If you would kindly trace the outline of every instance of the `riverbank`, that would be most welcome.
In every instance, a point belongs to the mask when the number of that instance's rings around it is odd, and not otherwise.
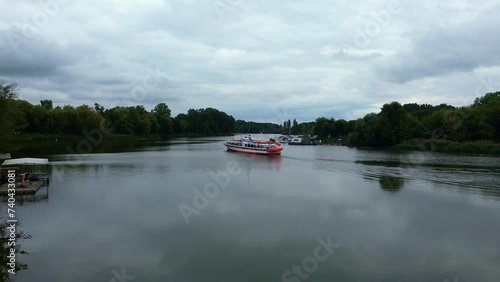
[[[369,149],[388,149],[396,151],[427,151],[451,154],[464,155],[485,155],[500,156],[500,143],[496,143],[487,140],[463,142],[455,142],[446,140],[424,139],[416,139],[408,141],[389,147],[369,147]],[[337,139],[327,139],[321,141],[320,145],[343,145],[351,147],[357,147],[347,144],[339,143]],[[356,148],[362,148],[361,146]]]
[[[114,146],[133,147],[139,145],[150,145],[150,142],[165,141],[181,138],[197,138],[223,136],[228,135],[213,135],[193,134],[189,133],[187,134],[178,134],[168,137],[164,137],[157,135],[143,136],[121,135],[105,135],[101,137],[97,136],[65,135],[39,134],[29,134],[17,135],[8,141],[14,145],[11,151],[23,151],[23,147],[35,144],[41,145],[49,151],[54,151],[49,148],[59,147],[58,152],[65,151],[60,149],[70,146],[72,148],[78,146],[78,143],[86,140],[93,144],[92,152],[100,152],[113,151]],[[369,149],[388,149],[396,151],[428,151],[452,154],[485,155],[500,156],[500,143],[496,143],[489,141],[454,142],[445,140],[423,139],[416,139],[398,144],[391,147],[372,147]],[[343,145],[351,147],[355,147],[348,144],[338,143],[338,139],[327,139],[322,141],[317,145]]]
[[[500,144],[489,141],[484,141],[456,142],[445,140],[421,139],[404,142],[396,145],[391,148],[392,149],[400,151],[428,151],[444,153],[455,154],[489,155],[500,156]]]
[[[178,138],[201,138],[205,137],[228,136],[232,136],[233,134],[208,135],[204,134],[193,133],[173,134],[170,136],[153,135],[143,136],[130,135],[112,134],[94,134],[89,136],[69,134],[38,134],[24,134],[16,135],[8,139],[3,140],[14,143],[22,142],[43,141],[53,141],[58,142],[66,140],[78,140],[92,138],[96,139],[123,140],[127,139],[140,140],[148,140],[152,141],[161,140],[168,140]]]
[[[160,143],[167,144],[171,141],[181,138],[193,138],[214,137],[201,134],[177,134],[172,136],[166,137],[158,135],[141,136],[112,134],[112,135],[95,133],[88,136],[66,134],[68,135],[54,134],[20,134],[8,139],[1,140],[9,146],[1,147],[11,154],[12,158],[25,156],[38,157],[46,157],[53,154],[79,154],[102,153],[113,153],[122,152]]]

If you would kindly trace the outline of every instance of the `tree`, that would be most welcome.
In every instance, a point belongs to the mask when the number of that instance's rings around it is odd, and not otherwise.
[[[41,106],[47,110],[52,110],[53,108],[53,104],[52,100],[41,100],[40,103]]]
[[[102,115],[104,113],[105,109],[105,108],[98,103],[94,103],[94,110],[98,113]]]
[[[297,134],[297,127],[298,123],[297,123],[296,119],[293,119],[292,133],[295,134]]]
[[[0,80],[0,102],[2,102],[8,100],[16,99],[18,97],[17,90],[18,92],[18,87],[17,83],[13,83],[7,84],[7,82]]]
[[[171,112],[168,106],[164,103],[158,103],[153,110],[153,113],[157,116],[159,116],[170,117],[171,113]]]
[[[83,134],[84,129],[85,130],[87,131],[98,128],[101,121],[102,117],[90,107],[86,105],[82,105],[76,108],[76,110],[77,118],[81,127],[77,133],[75,134]]]
[[[164,103],[158,103],[152,111],[153,115],[156,117],[159,129],[158,130],[161,136],[171,136],[174,130],[174,123],[171,117],[170,118],[171,112],[168,106]]]
[[[381,119],[382,128],[385,132],[384,137],[388,137],[383,140],[384,144],[380,145],[392,145],[400,143],[404,138],[402,130],[403,125],[406,121],[406,112],[401,104],[397,102],[393,102],[386,104],[384,104],[379,115]]]
[[[369,146],[382,146],[384,143],[384,135],[382,129],[380,116],[374,113],[366,114],[365,117],[357,120],[353,130],[348,136],[348,142],[355,146],[360,146],[364,147]]]
[[[188,132],[203,135],[222,135],[233,134],[236,130],[236,123],[235,119],[231,116],[225,113],[212,108],[208,108],[206,109],[189,109],[187,114],[184,119],[189,123]]]
[[[497,142],[500,142],[500,92],[495,92],[493,93],[488,93],[481,97],[476,99],[472,107],[476,109],[479,114],[483,117],[483,127],[490,127],[492,131],[491,139]]]
[[[10,139],[13,138],[14,134],[17,129],[14,123],[13,117],[14,115],[13,101],[18,97],[17,91],[18,89],[16,83],[12,83],[8,84],[4,81],[0,81],[0,153],[10,151],[13,147],[11,144]]]
[[[330,124],[331,118],[330,120],[324,117],[320,117],[315,120],[315,124],[313,129],[313,133],[319,137],[321,139],[325,139],[329,137],[331,137],[330,134]]]
[[[279,133],[277,134],[283,133],[283,129],[281,125],[279,125],[271,123],[265,123],[248,121],[240,120],[236,120],[235,124],[236,128],[235,127],[235,132],[244,133]],[[227,132],[221,132],[221,134],[229,133],[233,131],[234,130],[230,130]],[[230,126],[230,121],[223,123],[227,125],[228,126]],[[227,131],[228,129],[224,130]]]
[[[335,121],[335,126],[336,132],[335,136],[343,136],[347,134],[348,132],[348,123],[347,121],[343,119],[340,119]]]

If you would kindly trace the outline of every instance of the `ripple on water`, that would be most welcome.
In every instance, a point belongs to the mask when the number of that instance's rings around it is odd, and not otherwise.
[[[407,181],[424,181],[439,184],[459,187],[464,191],[484,194],[497,197],[500,197],[500,169],[492,158],[484,158],[488,161],[482,163],[475,159],[460,157],[458,161],[452,156],[450,156],[450,161],[446,163],[443,159],[433,162],[424,162],[418,163],[410,162],[407,157],[405,162],[392,156],[375,155],[370,158],[366,158],[358,160],[350,160],[320,157],[312,160],[316,169],[334,173],[358,175],[366,179],[380,181],[381,185],[388,188],[387,191],[391,190],[391,186],[398,186],[397,183]],[[305,158],[290,158],[305,161],[309,160]],[[460,164],[459,161],[465,161]]]

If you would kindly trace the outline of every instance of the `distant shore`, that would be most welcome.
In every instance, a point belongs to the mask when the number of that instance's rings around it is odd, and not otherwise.
[[[461,155],[483,155],[500,156],[500,143],[495,143],[491,141],[484,140],[480,141],[456,142],[445,140],[423,139],[417,139],[403,142],[390,147],[364,147],[356,146],[346,143],[338,144],[338,139],[327,139],[322,141],[317,145],[338,145],[362,149],[364,148],[376,150],[411,151],[434,152]],[[90,138],[85,136],[67,134],[63,135],[57,134],[24,134],[20,135],[16,135],[8,140],[17,145],[18,149],[24,145],[34,142],[66,143],[70,144]],[[167,138],[157,135],[144,136],[124,135],[115,134],[113,135],[103,135],[103,139],[107,141],[119,141],[123,140],[144,141],[150,141],[171,140],[179,138],[201,138],[210,137],[231,136],[235,134],[210,135],[185,133],[172,136]],[[273,134],[280,135],[278,133]]]
[[[486,140],[462,142],[455,142],[446,140],[424,139],[417,139],[403,142],[390,147],[359,147],[348,144],[342,144],[339,146],[346,146],[356,148],[367,148],[376,150],[378,149],[382,150],[405,151],[413,151],[434,152],[461,155],[483,155],[500,156],[500,143],[496,143]],[[335,139],[329,139],[323,140],[317,145],[338,145],[338,141]]]

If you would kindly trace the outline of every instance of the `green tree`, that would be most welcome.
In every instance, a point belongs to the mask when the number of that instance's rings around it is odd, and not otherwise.
[[[385,137],[382,129],[380,116],[374,113],[371,113],[360,119],[357,120],[352,132],[348,134],[348,143],[349,143],[355,146],[367,147],[368,146],[383,146]]]
[[[18,96],[17,92],[18,88],[16,83],[12,83],[8,84],[4,81],[0,81],[0,153],[4,153],[10,151],[13,147],[10,141],[14,136],[14,134],[17,130],[15,122],[13,118],[15,111],[13,107],[13,102]]]
[[[94,103],[94,110],[98,113],[102,115],[104,113],[105,109],[103,106],[98,103]]]
[[[168,106],[164,103],[158,103],[153,110],[153,112],[156,116],[160,116],[169,117],[171,116],[171,111]]]
[[[40,103],[41,106],[47,110],[52,110],[53,108],[53,101],[51,100],[41,100]]]
[[[492,137],[488,138],[500,143],[500,92],[495,92],[491,93],[487,93],[482,97],[476,98],[472,107],[472,108],[476,109],[479,114],[483,117],[481,126],[486,130],[488,126],[491,130],[491,136]]]
[[[330,137],[331,119],[330,120],[324,117],[320,117],[315,120],[315,124],[313,129],[313,133],[319,137],[321,139],[325,139]]]
[[[340,120],[336,120],[335,123],[336,132],[335,136],[344,136],[348,134],[348,123],[347,121],[343,119],[338,119]]]
[[[386,104],[384,104],[379,115],[380,115],[382,128],[385,132],[381,141],[383,142],[382,146],[397,144],[404,140],[403,126],[406,121],[406,112],[401,104],[397,102],[393,102]]]
[[[80,135],[84,134],[84,131],[88,131],[90,130],[99,128],[99,125],[101,121],[102,117],[90,107],[86,105],[81,105],[75,109],[76,111],[78,121],[79,119],[79,124],[80,126],[79,131],[75,132],[75,133]]]
[[[171,117],[170,118],[171,112],[168,106],[164,103],[158,103],[152,111],[153,115],[156,117],[159,129],[159,131],[160,135],[165,136],[169,136],[173,134],[174,128],[174,123]]]

